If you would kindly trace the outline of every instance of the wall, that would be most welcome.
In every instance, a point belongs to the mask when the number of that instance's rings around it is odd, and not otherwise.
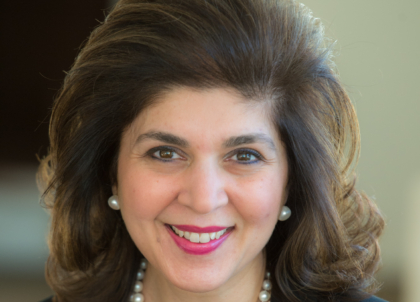
[[[321,18],[326,27],[326,33],[338,41],[337,48],[337,63],[339,71],[356,107],[361,127],[362,152],[358,168],[359,176],[358,187],[374,197],[386,217],[387,225],[381,244],[383,253],[383,267],[378,278],[384,282],[384,290],[412,292],[411,296],[406,295],[394,301],[416,302],[420,300],[418,285],[420,278],[418,273],[420,264],[420,251],[418,247],[420,243],[420,221],[417,217],[419,212],[420,193],[412,193],[420,188],[420,91],[418,87],[420,67],[419,42],[420,19],[417,14],[420,9],[420,2],[413,0],[392,1],[366,0],[339,1],[334,0],[304,0],[303,3],[312,9],[315,16]],[[408,283],[413,287],[408,290]]]

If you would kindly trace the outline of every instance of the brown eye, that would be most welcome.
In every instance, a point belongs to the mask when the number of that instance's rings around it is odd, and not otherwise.
[[[232,153],[235,152],[229,159],[234,161],[238,163],[239,164],[256,164],[264,160],[264,159],[260,153],[254,150],[250,149],[240,149],[232,152]]]
[[[174,160],[182,159],[182,156],[179,155],[176,150],[172,150],[171,148],[167,147],[158,147],[150,150],[146,153],[151,157],[162,161],[166,161],[171,162]]]
[[[163,150],[159,151],[159,156],[160,158],[171,159],[173,156],[174,152],[170,150]]]
[[[251,154],[244,152],[240,153],[238,153],[237,156],[237,160],[242,161],[248,161],[253,160],[253,157],[256,157]]]

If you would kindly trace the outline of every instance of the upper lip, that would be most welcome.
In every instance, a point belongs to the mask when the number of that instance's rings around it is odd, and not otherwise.
[[[171,225],[182,231],[192,232],[199,233],[206,233],[217,232],[225,229],[229,227],[223,226],[216,226],[200,227],[192,225]]]

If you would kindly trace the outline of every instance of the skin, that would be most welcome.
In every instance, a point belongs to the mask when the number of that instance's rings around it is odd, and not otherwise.
[[[268,117],[268,103],[246,100],[233,90],[224,88],[201,90],[183,87],[174,89],[160,98],[158,102],[141,113],[122,135],[118,164],[118,183],[113,189],[119,200],[122,215],[129,233],[136,245],[149,262],[144,281],[144,293],[146,301],[257,301],[265,270],[264,247],[269,239],[278,220],[278,215],[287,198],[288,169],[285,149]],[[218,226],[233,227],[232,232],[219,248],[206,255],[188,255],[176,245],[168,232],[167,224],[172,225]],[[244,136],[248,139],[232,139]]]

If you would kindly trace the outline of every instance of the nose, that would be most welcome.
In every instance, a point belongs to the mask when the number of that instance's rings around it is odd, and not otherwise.
[[[178,196],[178,202],[190,208],[197,213],[202,214],[209,213],[227,204],[228,202],[228,196],[225,189],[226,182],[224,176],[223,169],[216,163],[209,159],[207,161],[199,163],[194,163],[189,167],[184,179],[183,189],[181,191]]]

